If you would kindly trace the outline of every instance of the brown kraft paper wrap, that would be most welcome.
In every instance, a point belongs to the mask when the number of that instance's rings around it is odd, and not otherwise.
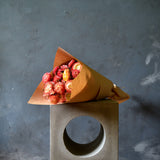
[[[56,66],[59,66],[66,63],[72,59],[74,59],[81,63],[82,67],[81,71],[77,77],[72,81],[72,88],[70,100],[66,103],[82,102],[94,100],[98,100],[102,99],[107,98],[117,101],[119,103],[121,103],[129,99],[129,95],[123,91],[118,87],[111,82],[113,81],[111,81],[100,74],[86,65],[82,62],[76,58],[74,57],[66,51],[59,47],[56,53],[53,68]],[[42,81],[41,81],[32,96],[28,102],[29,104],[46,105],[51,105],[51,104],[48,100],[43,97],[43,91],[44,85]]]

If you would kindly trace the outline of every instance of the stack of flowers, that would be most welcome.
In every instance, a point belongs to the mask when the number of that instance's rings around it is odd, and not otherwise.
[[[81,64],[74,59],[73,59],[68,62],[68,63],[58,66],[54,67],[53,71],[45,73],[42,78],[42,82],[44,83],[44,89],[43,94],[44,98],[48,99],[50,103],[57,104],[62,103],[66,103],[64,102],[69,101],[71,93],[72,85],[72,80],[77,77],[81,70],[82,66]]]

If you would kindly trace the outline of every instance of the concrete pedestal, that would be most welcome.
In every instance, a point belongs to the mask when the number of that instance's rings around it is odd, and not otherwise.
[[[114,101],[108,100],[100,100],[102,101],[97,101],[78,103],[55,105],[50,106],[50,160],[118,160],[118,118],[119,112],[118,103]],[[68,123],[74,118],[78,117],[80,116],[90,116],[94,118],[100,122],[102,127],[101,132],[99,136],[95,142],[83,146],[72,142],[66,134],[66,130],[65,129]],[[84,154],[83,151],[80,150],[84,150]],[[90,151],[88,150],[91,149]]]

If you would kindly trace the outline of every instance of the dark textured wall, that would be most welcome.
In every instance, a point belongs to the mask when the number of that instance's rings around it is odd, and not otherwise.
[[[43,73],[51,70],[55,54],[58,46],[60,46],[91,67],[105,76],[124,89],[132,98],[120,105],[119,112],[119,160],[160,160],[160,105],[160,24],[160,0],[94,0],[63,0],[0,0],[0,101],[0,160],[49,160],[49,106],[40,106],[28,105],[27,102],[40,81]]]

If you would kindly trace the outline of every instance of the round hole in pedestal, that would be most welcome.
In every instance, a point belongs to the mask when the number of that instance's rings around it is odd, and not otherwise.
[[[98,122],[95,118],[88,116],[80,116],[71,120],[67,125],[64,131],[63,137],[64,143],[67,149],[73,154],[79,156],[83,158],[90,157],[95,155],[102,149],[105,142],[106,137],[105,136],[105,132],[102,125],[101,125],[99,121]]]

